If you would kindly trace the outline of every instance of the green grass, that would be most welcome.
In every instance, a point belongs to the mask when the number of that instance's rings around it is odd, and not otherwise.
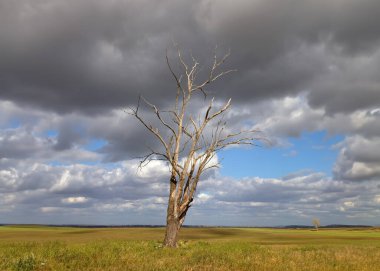
[[[323,229],[319,231],[279,229],[221,228],[184,228],[181,232],[181,240],[179,249],[170,249],[162,248],[160,244],[164,233],[164,228],[79,228],[6,226],[0,228],[0,270],[275,270],[372,270],[380,270],[380,229]]]

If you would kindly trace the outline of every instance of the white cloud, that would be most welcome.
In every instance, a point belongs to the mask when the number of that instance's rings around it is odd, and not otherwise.
[[[31,165],[13,169],[23,171],[16,185],[0,189],[2,207],[1,212],[21,213],[26,212],[33,213],[28,222],[41,223],[53,218],[56,223],[87,223],[96,217],[103,217],[96,223],[135,224],[164,224],[168,189],[168,181],[166,171],[157,171],[157,167],[147,167],[144,177],[136,174],[137,161],[131,160],[109,169],[105,169],[100,166],[86,166],[82,165],[64,166]],[[193,206],[189,212],[187,223],[194,224],[225,225],[232,224],[239,217],[239,225],[248,225],[308,224],[312,217],[318,217],[327,223],[376,223],[371,217],[375,214],[378,207],[379,188],[376,183],[354,182],[345,182],[329,178],[319,173],[300,173],[281,179],[251,178],[237,179],[225,178],[215,172],[204,177],[201,181]],[[364,209],[370,216],[358,218],[356,214]],[[41,179],[39,173],[41,168],[45,178]],[[38,185],[31,185],[34,179],[39,181]],[[219,220],[222,213],[225,220]]]
[[[209,201],[213,199],[213,196],[206,193],[200,193],[196,196],[195,203],[196,204],[203,204],[207,202],[211,202]]]
[[[334,168],[334,172],[338,178],[353,180],[362,180],[375,179],[380,177],[380,156],[378,151],[380,148],[380,138],[367,139],[362,136],[352,136],[346,138],[344,142],[340,144],[340,150],[338,158]]]
[[[42,207],[40,208],[41,212],[46,213],[54,213],[58,212],[62,210],[62,208],[56,207]]]
[[[148,163],[145,164],[140,166],[139,160],[135,160],[135,163],[126,163],[126,165],[129,169],[131,172],[135,172],[136,173],[138,177],[147,179],[158,176],[168,176],[169,175],[169,171],[167,163],[163,161],[157,160],[153,160]]]
[[[355,203],[351,201],[347,201],[343,202],[344,206],[349,207],[354,207],[355,205]]]
[[[62,199],[62,202],[65,203],[69,204],[84,203],[88,201],[88,198],[86,197],[79,196],[81,197],[70,197]]]

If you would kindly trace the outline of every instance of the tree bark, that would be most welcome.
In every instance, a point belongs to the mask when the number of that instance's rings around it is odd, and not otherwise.
[[[165,238],[164,241],[164,246],[173,248],[177,247],[178,235],[180,228],[178,221],[177,222],[174,218],[167,221]]]
[[[176,201],[176,184],[177,184],[174,176],[172,176],[170,180],[170,190],[168,203],[167,214],[166,227],[166,231],[164,240],[163,245],[167,247],[177,247],[178,234],[181,226],[178,219],[176,215],[176,211],[177,211],[175,207]]]

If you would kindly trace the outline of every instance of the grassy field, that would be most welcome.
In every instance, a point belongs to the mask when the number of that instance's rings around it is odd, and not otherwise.
[[[380,229],[324,229],[317,231],[305,229],[218,228],[184,228],[181,233],[181,240],[179,249],[167,249],[161,247],[160,243],[164,233],[164,228],[75,228],[28,226],[2,226],[0,230],[0,270],[269,270],[316,270],[320,271],[327,270],[380,270]]]

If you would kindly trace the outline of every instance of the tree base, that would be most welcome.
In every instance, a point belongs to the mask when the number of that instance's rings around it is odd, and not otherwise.
[[[166,228],[165,239],[164,237],[163,245],[166,247],[176,248],[177,247],[178,235],[180,227],[179,228],[179,223],[175,221],[168,221]]]

